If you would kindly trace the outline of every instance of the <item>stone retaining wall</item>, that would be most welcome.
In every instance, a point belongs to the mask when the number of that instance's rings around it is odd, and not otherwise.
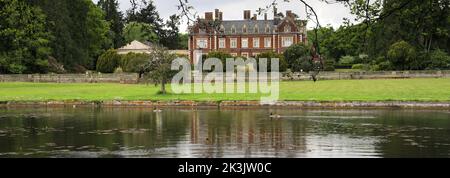
[[[444,70],[442,71],[387,71],[371,72],[367,71],[357,72],[321,72],[318,76],[319,80],[342,80],[347,79],[345,80],[356,79],[390,79],[413,78],[450,78],[450,70]],[[311,80],[311,76],[306,73],[293,73],[295,74],[288,75],[284,74],[281,80],[292,80],[296,81],[301,80]]]
[[[134,84],[138,83],[138,74],[131,73],[111,74],[101,74],[95,73],[97,74],[27,74],[0,75],[0,82],[24,82],[47,83],[117,83],[130,84]]]

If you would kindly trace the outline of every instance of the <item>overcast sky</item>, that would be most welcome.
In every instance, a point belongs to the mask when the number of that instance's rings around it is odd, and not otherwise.
[[[189,1],[199,15],[203,16],[204,12],[209,11],[213,11],[217,8],[223,12],[224,19],[233,20],[239,20],[243,18],[243,10],[252,10],[252,14],[255,13],[258,8],[266,6],[272,2],[272,0],[189,0]],[[305,0],[314,8],[318,14],[320,22],[322,26],[329,24],[336,28],[342,24],[344,17],[351,17],[349,9],[341,4],[326,4],[317,0]],[[178,3],[178,0],[153,0],[162,18],[167,19],[171,15],[179,12],[177,7]],[[299,15],[301,19],[305,19],[305,8],[298,0],[291,0],[292,2],[287,3],[283,0],[279,0],[279,12],[285,13],[286,10],[290,10]],[[124,11],[130,7],[130,0],[118,0],[120,4],[120,8]],[[185,32],[187,24],[183,23],[180,28],[181,28],[182,32]],[[269,11],[269,18],[273,18],[273,12]],[[308,28],[314,27],[314,23],[309,23]],[[95,2],[98,0],[92,0]],[[264,17],[259,17],[260,19]]]

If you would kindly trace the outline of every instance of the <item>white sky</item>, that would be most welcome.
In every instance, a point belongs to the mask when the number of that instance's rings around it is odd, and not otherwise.
[[[238,20],[243,19],[243,10],[252,10],[252,14],[255,13],[258,8],[262,8],[270,4],[273,0],[189,0],[190,4],[194,7],[196,12],[202,17],[206,11],[213,12],[216,8],[222,10],[224,20]],[[341,4],[327,4],[318,0],[306,0],[316,11],[319,17],[320,22],[322,26],[329,24],[336,28],[338,28],[342,23],[344,17],[352,19],[348,8]],[[167,19],[169,16],[179,12],[177,6],[179,2],[176,0],[153,0],[162,18]],[[284,0],[278,0],[279,4],[278,8],[278,12],[283,12],[284,14],[286,10],[290,10],[299,15],[301,19],[305,19],[305,8],[298,0],[291,0],[291,2],[284,2]],[[130,6],[130,0],[118,0],[120,4],[120,8],[124,13]],[[187,25],[185,21],[180,27],[181,32],[185,32]],[[273,18],[273,12],[269,10],[269,18]],[[314,23],[310,22],[308,26],[310,28],[314,26]],[[261,15],[259,19],[263,18]],[[98,0],[92,0],[95,2]]]

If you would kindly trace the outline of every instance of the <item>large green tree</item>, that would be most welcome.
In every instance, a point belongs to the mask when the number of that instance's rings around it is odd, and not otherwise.
[[[83,72],[84,69],[94,69],[98,56],[111,46],[112,42],[108,37],[109,29],[109,23],[105,20],[103,11],[90,0],[29,0],[30,3],[41,8],[47,17],[47,28],[53,35],[50,45],[52,49],[51,55],[59,62],[62,63],[69,72]]]
[[[180,45],[179,41],[180,39],[179,29],[180,21],[180,16],[175,14],[169,17],[164,24],[164,19],[160,17],[160,15],[153,1],[154,0],[131,0],[131,7],[127,11],[127,20],[128,24],[137,23],[142,24],[146,24],[153,28],[150,28],[151,32],[146,30],[145,34],[150,34],[155,33],[158,37],[158,43],[169,49],[183,49],[186,45]],[[133,40],[133,39],[127,39],[127,41]],[[135,41],[139,39],[134,39]],[[127,28],[129,27],[127,24]]]
[[[131,22],[124,27],[123,34],[125,42],[128,43],[134,40],[136,40],[142,42],[146,42],[159,43],[159,39],[160,39],[154,30],[154,27],[149,24],[145,23]]]
[[[110,26],[110,31],[109,35],[113,42],[113,44],[114,48],[118,48],[124,45],[124,39],[122,35],[123,30],[124,26],[124,19],[123,14],[119,9],[119,4],[117,0],[99,0],[97,5],[104,11],[105,15],[105,19],[109,22]]]
[[[45,16],[40,9],[31,6],[23,0],[0,0],[0,73],[23,73],[46,72],[48,64],[48,56],[50,53],[50,48],[48,47],[50,36],[45,27]]]

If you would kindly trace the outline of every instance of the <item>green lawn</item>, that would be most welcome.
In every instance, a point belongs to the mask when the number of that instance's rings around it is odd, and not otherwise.
[[[314,101],[386,101],[390,100],[405,101],[450,101],[450,78],[445,79],[412,79],[390,80],[339,80],[321,81],[314,83],[310,81],[294,82],[282,82],[280,88],[280,100]],[[260,94],[183,94],[179,95],[173,94],[161,95],[157,94],[159,88],[152,85],[134,85],[112,84],[71,84],[37,83],[0,83],[0,101],[37,101],[60,100],[81,100],[86,101],[109,100],[189,100],[204,101],[243,100],[260,100]]]

